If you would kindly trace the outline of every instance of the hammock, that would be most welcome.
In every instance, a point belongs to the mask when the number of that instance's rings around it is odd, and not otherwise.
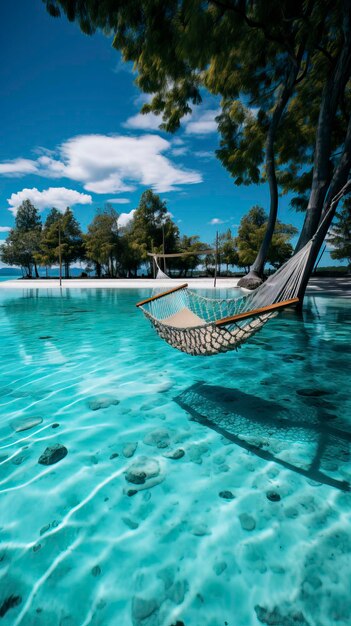
[[[277,315],[278,311],[284,307],[297,304],[300,300],[297,296],[303,276],[303,272],[309,259],[312,246],[317,235],[323,227],[334,207],[343,196],[351,190],[351,180],[349,180],[332,200],[313,237],[298,253],[294,255],[261,285],[254,292],[235,299],[213,299],[202,296],[188,289],[188,285],[184,284],[140,302],[136,306],[141,308],[161,338],[175,348],[190,355],[212,355],[237,349],[264,326],[268,320]]]
[[[153,259],[157,268],[156,280],[157,279],[170,279],[170,278],[166,273],[162,271],[158,263],[158,255],[148,253]]]
[[[189,289],[186,283],[142,301],[137,304],[151,323],[160,337],[176,349],[191,355],[211,355],[237,349],[264,326],[268,320],[277,315],[278,311],[287,306],[296,305],[299,300],[296,296],[299,290],[304,268],[310,253],[312,240],[296,254],[292,257],[264,283],[253,292],[235,299],[214,299],[205,297]]]
[[[148,256],[152,257],[157,269],[156,279],[170,279],[170,276],[163,271],[161,269],[158,262],[158,258],[163,258],[165,263],[166,258],[177,258],[187,256],[195,256],[200,254],[203,255],[210,254],[214,251],[211,248],[206,250],[201,250],[196,252],[192,251],[173,253],[167,253],[169,254],[161,253],[151,253],[147,252]]]

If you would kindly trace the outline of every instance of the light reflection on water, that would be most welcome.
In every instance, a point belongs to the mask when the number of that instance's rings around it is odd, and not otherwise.
[[[1,340],[0,425],[1,569],[0,610],[3,625],[67,626],[96,625],[170,626],[179,622],[189,626],[253,626],[262,623],[348,626],[351,607],[348,587],[351,546],[350,527],[350,445],[351,417],[349,393],[351,315],[348,301],[308,297],[302,318],[289,311],[272,321],[239,352],[199,359],[179,353],[162,342],[133,304],[149,295],[148,290],[67,290],[59,291],[25,289],[0,294]],[[44,466],[36,462],[47,446],[59,443],[68,448],[68,455],[56,465]],[[125,470],[139,460],[155,474],[143,484],[127,483]],[[14,431],[20,421],[29,420],[40,422],[30,430]],[[166,455],[180,449],[186,454],[175,460]]]

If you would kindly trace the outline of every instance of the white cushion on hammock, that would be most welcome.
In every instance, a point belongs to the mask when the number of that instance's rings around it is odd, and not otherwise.
[[[184,307],[176,313],[168,317],[161,320],[163,324],[171,326],[178,328],[189,328],[206,324],[205,320],[199,317],[188,308]]]

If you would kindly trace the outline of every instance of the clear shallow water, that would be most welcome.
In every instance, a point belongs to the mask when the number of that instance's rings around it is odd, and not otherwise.
[[[160,341],[133,303],[148,295],[147,291],[108,290],[64,291],[61,298],[57,292],[25,289],[0,293],[1,352],[0,375],[0,480],[1,574],[0,603],[1,623],[7,626],[172,626],[255,626],[262,624],[318,626],[349,625],[351,612],[349,585],[351,553],[350,512],[350,469],[351,412],[349,388],[351,313],[348,301],[322,298],[307,298],[303,319],[289,312],[272,321],[239,352],[199,359],[176,352]],[[37,464],[46,447],[59,443],[67,447],[68,455],[54,466]],[[150,476],[142,485],[126,481],[126,473],[137,461]],[[43,422],[20,433],[14,429],[24,418]],[[172,460],[163,455],[182,448],[184,457]]]

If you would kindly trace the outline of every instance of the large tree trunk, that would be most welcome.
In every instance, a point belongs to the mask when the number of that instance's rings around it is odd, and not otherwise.
[[[351,168],[351,115],[350,117],[343,152],[331,182],[327,197],[325,204],[325,209],[320,223],[320,227],[315,234],[309,258],[304,271],[297,296],[300,298],[299,306],[302,306],[304,296],[308,281],[311,275],[321,247],[334,217],[340,199],[347,193],[351,192],[351,181],[347,181]]]
[[[278,190],[275,167],[274,145],[279,124],[287,104],[293,92],[301,62],[301,57],[298,62],[292,66],[289,74],[285,83],[281,88],[281,92],[272,115],[267,135],[265,150],[265,163],[267,179],[269,184],[270,196],[270,208],[266,231],[261,245],[256,258],[250,269],[249,273],[238,281],[238,286],[250,289],[255,289],[264,281],[263,271],[274,231],[277,217],[278,205]]]
[[[330,70],[329,76],[323,90],[322,101],[319,116],[316,136],[312,187],[303,227],[295,251],[299,251],[313,236],[319,224],[326,196],[332,175],[330,159],[331,155],[331,143],[332,133],[338,106],[350,76],[351,58],[351,38],[350,34],[351,20],[351,7],[349,2],[344,2],[343,32],[344,36],[344,44],[336,62]]]

